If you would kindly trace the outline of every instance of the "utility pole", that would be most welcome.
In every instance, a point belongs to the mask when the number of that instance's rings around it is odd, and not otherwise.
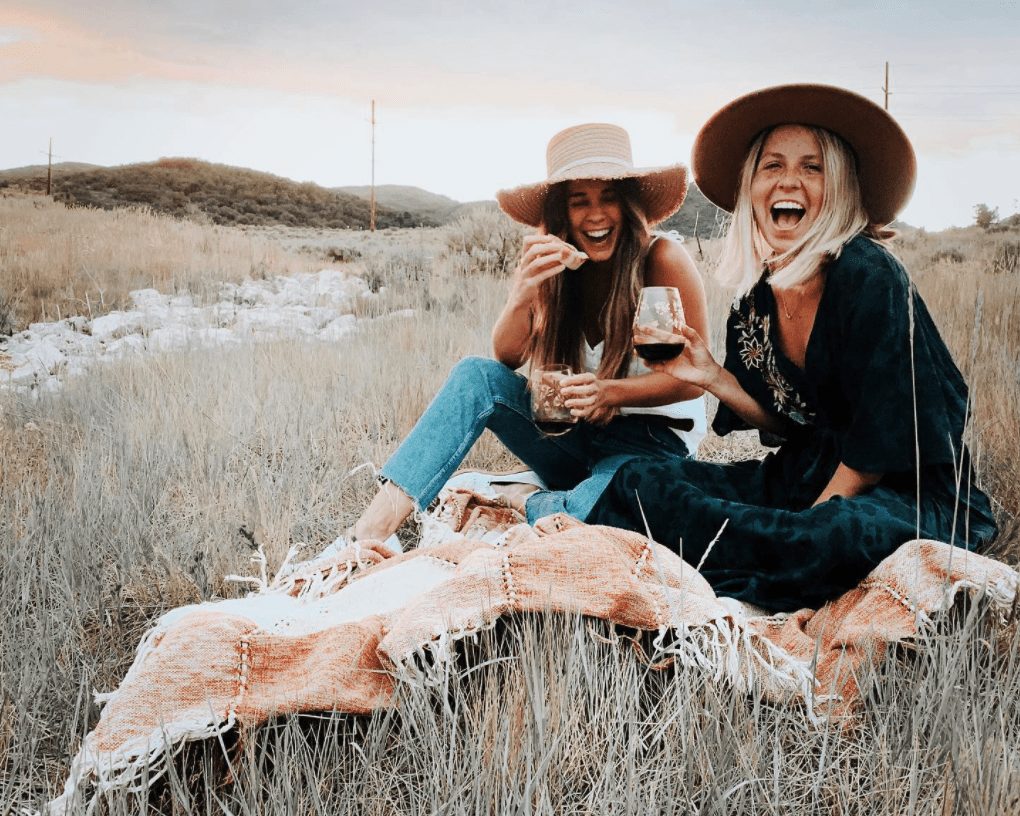
[[[375,182],[375,126],[376,122],[375,115],[375,100],[373,99],[371,103],[371,178],[370,201],[370,231],[374,232],[376,228],[376,205]]]
[[[48,163],[46,193],[47,197],[51,196],[52,180],[52,137],[49,138]]]
[[[883,88],[884,94],[884,107],[887,112],[889,108],[889,62],[885,61],[885,80]]]

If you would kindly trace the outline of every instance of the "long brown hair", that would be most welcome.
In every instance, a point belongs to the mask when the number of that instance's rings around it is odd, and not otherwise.
[[[612,259],[609,296],[598,315],[604,341],[603,353],[597,377],[605,379],[626,378],[632,355],[631,329],[639,293],[644,281],[644,262],[650,239],[648,224],[641,204],[639,183],[632,178],[611,181],[619,199],[623,220]],[[583,370],[582,343],[584,339],[582,293],[585,271],[564,271],[545,282],[534,313],[533,331],[529,348],[529,358],[533,367],[559,363],[569,365],[575,373]],[[561,182],[550,187],[543,206],[543,222],[546,232],[569,240],[567,210],[569,182]]]

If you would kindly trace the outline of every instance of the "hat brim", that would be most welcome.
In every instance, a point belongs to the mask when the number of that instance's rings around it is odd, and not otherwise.
[[[707,198],[722,209],[732,212],[736,204],[741,169],[752,142],[763,131],[783,124],[796,124],[820,127],[835,133],[848,143],[856,154],[863,204],[871,222],[883,225],[893,221],[912,196],[916,177],[916,158],[911,143],[902,129],[886,111],[867,98],[838,87],[810,84],[798,84],[770,87],[741,97],[726,105],[710,118],[696,136],[692,153],[692,165],[695,181]]]
[[[542,222],[542,213],[545,199],[551,186],[565,181],[585,179],[598,180],[614,180],[631,178],[638,179],[643,210],[649,225],[658,224],[679,210],[686,196],[688,185],[688,171],[685,165],[678,164],[665,167],[622,169],[615,165],[609,165],[600,169],[599,165],[589,165],[563,177],[497,191],[496,198],[501,209],[514,220],[527,225],[538,227]]]

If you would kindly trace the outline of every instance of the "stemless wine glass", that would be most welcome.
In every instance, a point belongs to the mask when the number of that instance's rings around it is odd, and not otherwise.
[[[672,359],[682,353],[685,343],[681,330],[685,323],[684,313],[679,291],[676,287],[651,286],[642,288],[634,321],[634,350],[637,355],[647,361],[662,361]]]
[[[549,365],[535,368],[531,371],[530,386],[532,415],[536,425],[545,435],[554,436],[565,434],[577,423],[577,419],[565,405],[563,396],[560,390],[563,379],[571,375],[571,369],[565,365]]]

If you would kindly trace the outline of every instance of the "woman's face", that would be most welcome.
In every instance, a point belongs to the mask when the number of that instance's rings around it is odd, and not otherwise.
[[[821,148],[815,135],[805,127],[797,125],[783,125],[772,131],[766,139],[759,162],[752,178],[750,190],[753,213],[758,228],[769,245],[779,254],[788,250],[808,232],[821,211],[825,187]]]
[[[623,219],[619,195],[612,182],[600,180],[576,180],[568,182],[567,193],[567,216],[570,242],[588,255],[591,261],[598,262],[607,261],[612,257],[619,239],[619,234]]]

